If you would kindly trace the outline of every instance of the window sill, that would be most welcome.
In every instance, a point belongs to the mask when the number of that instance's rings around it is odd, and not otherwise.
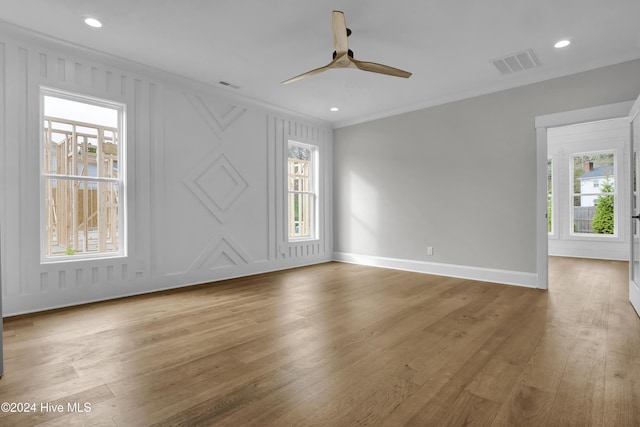
[[[106,254],[104,255],[80,256],[69,255],[71,256],[62,255],[59,257],[54,257],[43,259],[41,259],[40,264],[43,265],[50,265],[70,263],[76,263],[95,261],[93,262],[102,261],[120,260],[128,258],[126,254]]]
[[[581,241],[603,242],[618,243],[624,242],[624,239],[620,236],[616,234],[612,235],[595,235],[583,234],[585,235],[577,234],[572,234],[567,237],[568,240]]]
[[[318,242],[321,240],[320,239],[316,237],[311,237],[313,238],[305,238],[289,239],[287,243],[291,244],[300,243],[314,242]]]

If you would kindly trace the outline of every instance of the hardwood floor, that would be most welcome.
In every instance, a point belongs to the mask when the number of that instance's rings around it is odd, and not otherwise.
[[[33,403],[31,414],[0,412],[0,426],[95,426],[244,426],[350,426],[354,425],[415,426],[640,426],[640,321],[628,302],[627,262],[550,258],[550,292],[339,263],[331,263],[229,281],[183,290],[154,294],[5,320],[5,376],[0,382],[0,402]]]

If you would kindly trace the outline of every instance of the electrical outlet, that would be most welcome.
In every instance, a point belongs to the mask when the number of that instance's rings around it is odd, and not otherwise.
[[[427,249],[427,255],[432,256],[434,255],[434,248],[432,246],[428,246]]]

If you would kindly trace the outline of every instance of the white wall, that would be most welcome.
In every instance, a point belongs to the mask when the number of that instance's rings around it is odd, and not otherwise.
[[[10,26],[0,26],[0,145],[2,172],[0,176],[0,205],[3,299],[3,315],[9,315],[222,279],[330,260],[332,256],[332,130],[328,125],[255,103],[232,93],[72,46],[60,44]],[[40,85],[127,103],[128,171],[128,257],[41,264],[39,260],[39,91]],[[285,222],[285,176],[286,146],[288,139],[319,145],[323,176],[320,187],[322,216],[318,241],[287,244]]]
[[[536,286],[536,137],[534,122],[536,116],[631,100],[640,92],[640,61],[633,61],[587,72],[335,130],[335,247],[336,259],[531,286]],[[426,255],[428,245],[434,248],[433,256]]]

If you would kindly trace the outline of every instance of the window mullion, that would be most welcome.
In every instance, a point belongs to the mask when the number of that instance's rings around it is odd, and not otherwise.
[[[121,181],[117,178],[99,177],[86,176],[72,175],[50,174],[44,173],[41,175],[45,178],[58,179],[62,179],[76,181],[82,181],[101,182],[118,183]]]

